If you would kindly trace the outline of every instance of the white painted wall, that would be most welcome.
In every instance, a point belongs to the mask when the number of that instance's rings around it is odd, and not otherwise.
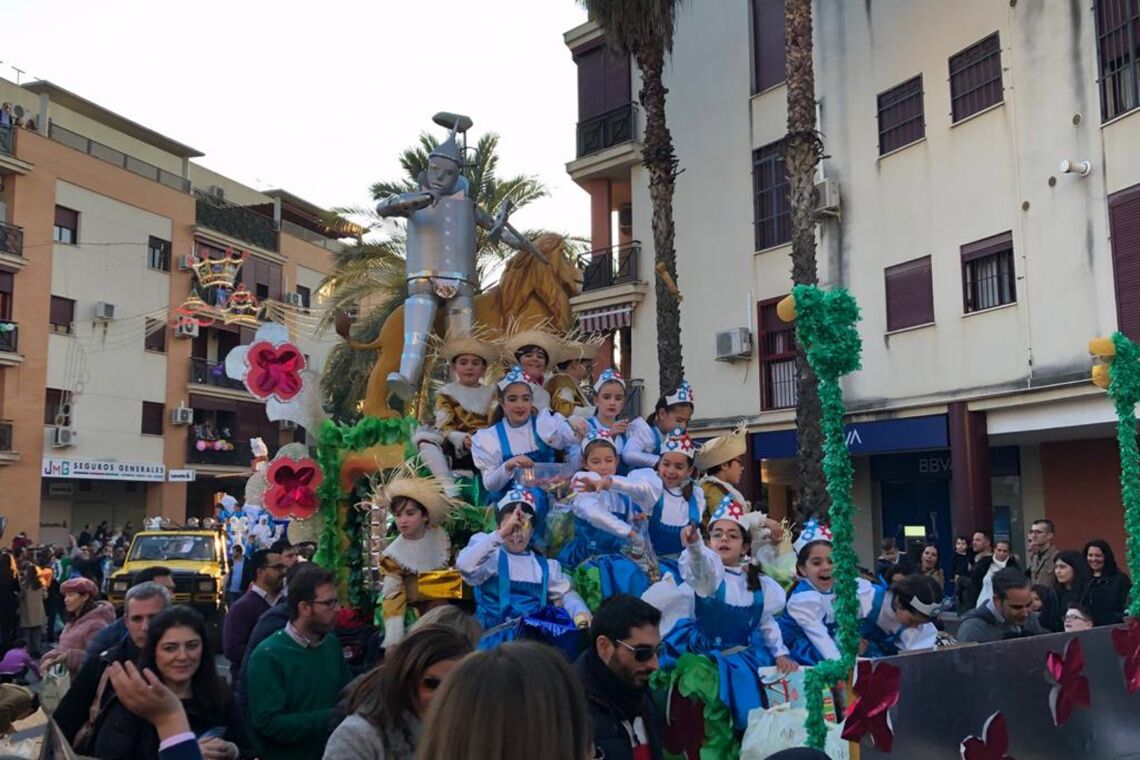
[[[75,335],[52,334],[49,339],[48,387],[75,390],[81,381],[83,391],[74,405],[72,424],[78,433],[78,445],[60,453],[76,458],[104,458],[162,462],[164,444],[159,436],[141,435],[142,401],[165,401],[166,355],[144,351],[145,314],[165,316],[169,300],[169,275],[146,268],[147,243],[150,234],[167,240],[171,239],[171,220],[61,181],[56,188],[56,203],[79,211],[79,245],[53,245],[52,294],[76,300]],[[116,304],[116,320],[106,323],[93,320],[95,304],[101,301]]]

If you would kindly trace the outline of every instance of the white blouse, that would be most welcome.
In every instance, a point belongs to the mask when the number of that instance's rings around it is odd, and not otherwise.
[[[626,444],[621,453],[622,461],[631,468],[654,468],[659,460],[659,444],[652,428],[645,418],[639,417],[632,420],[627,429],[627,439]],[[665,436],[658,431],[663,441]]]
[[[787,612],[799,625],[809,640],[818,651],[823,659],[838,659],[840,655],[837,644],[828,632],[827,625],[834,622],[835,616],[833,605],[835,597],[834,593],[822,593],[813,588],[795,592],[787,599],[786,608]],[[860,618],[866,618],[870,614],[874,599],[874,587],[865,579],[857,578],[857,595],[860,605]]]
[[[517,453],[534,452],[540,447],[533,432],[537,431],[539,439],[555,450],[564,450],[577,441],[577,437],[562,415],[546,409],[538,413],[533,428],[529,420],[516,428],[504,420],[506,435],[512,451]],[[472,438],[472,458],[482,474],[484,485],[488,491],[495,492],[506,488],[511,478],[511,473],[506,470],[503,453],[495,425],[475,432]]]
[[[497,532],[473,534],[468,544],[456,557],[456,568],[469,586],[480,586],[495,578],[498,573],[500,552],[505,551],[502,538]],[[573,617],[581,613],[588,613],[588,608],[578,594],[572,590],[570,582],[563,573],[560,565],[556,560],[546,559],[549,574],[547,586],[549,602],[557,606],[562,606]],[[518,554],[508,552],[509,573],[511,581],[523,583],[542,583],[542,571],[540,563],[531,551]]]
[[[609,490],[576,492],[571,507],[573,514],[593,526],[619,536],[626,536],[632,531],[641,529],[627,523],[618,516],[625,512],[621,496],[626,496],[648,516],[657,500],[651,485],[646,479],[611,475],[612,484]],[[602,477],[593,472],[585,471],[576,474],[572,480],[572,486],[585,481],[598,482]]]
[[[662,511],[658,518],[663,525],[674,527],[682,527],[691,523],[689,505],[680,490],[674,491],[665,486],[658,473],[652,469],[644,468],[631,471],[627,477],[632,480],[644,481],[653,491],[653,503],[649,511],[656,508],[657,501],[662,500]],[[699,515],[703,515],[706,507],[704,492],[695,482],[692,489]]]

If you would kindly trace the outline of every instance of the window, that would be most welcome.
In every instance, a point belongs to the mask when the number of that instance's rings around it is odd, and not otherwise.
[[[280,264],[270,263],[253,256],[248,256],[241,270],[239,281],[260,300],[271,299],[277,301],[282,301],[282,270]]]
[[[973,243],[962,247],[963,287],[964,293],[964,312],[969,313],[1016,302],[1015,276],[1011,233],[1006,233]]]
[[[1133,340],[1140,340],[1140,184],[1108,196],[1110,235],[1119,330]]]
[[[71,423],[70,412],[70,404],[67,395],[61,389],[45,388],[44,425],[69,427]]]
[[[78,244],[78,228],[79,212],[57,205],[55,209],[55,217],[53,231],[53,239],[57,242],[69,244]]]
[[[75,313],[75,300],[52,295],[50,300],[49,323],[54,332],[71,334]]]
[[[170,272],[170,265],[171,243],[156,237],[150,235],[148,245],[148,255],[147,264],[150,269],[159,271]]]
[[[1133,109],[1140,105],[1140,4],[1135,0],[1097,0],[1095,4],[1098,43],[1099,81],[1101,100],[1102,120],[1108,120]]]
[[[879,153],[882,155],[922,139],[925,134],[924,130],[922,76],[920,75],[878,95],[877,103],[879,136]]]
[[[165,412],[164,404],[155,402],[142,401],[141,433],[145,435],[162,435]]]
[[[774,143],[756,150],[753,154],[754,218],[756,250],[762,250],[791,241],[791,210],[786,166],[782,155],[780,143]]]
[[[0,321],[10,321],[12,317],[12,301],[14,285],[14,277],[12,273],[0,271]]]
[[[144,348],[149,351],[165,353],[166,349],[166,326],[165,322],[161,320],[147,318],[145,324],[145,329]]]
[[[578,121],[585,121],[627,105],[631,102],[631,71],[629,55],[616,52],[600,43],[584,50],[575,51],[574,60],[577,66],[578,84]]]
[[[753,59],[753,93],[761,92],[784,81],[785,77],[785,0],[751,0]]]
[[[762,301],[758,306],[759,344],[759,357],[761,365],[761,382],[762,410],[792,408],[797,405],[795,365],[796,356],[795,325],[781,320],[776,311],[780,298]]]
[[[928,256],[886,268],[885,273],[887,323],[888,332],[930,323],[934,322],[931,258]]]
[[[298,285],[296,289],[297,294],[300,296],[301,308],[307,310],[310,308],[311,296],[311,290],[307,287]]]
[[[1001,60],[999,36],[996,32],[990,36],[956,54],[949,59],[952,118],[954,123],[1003,101]]]

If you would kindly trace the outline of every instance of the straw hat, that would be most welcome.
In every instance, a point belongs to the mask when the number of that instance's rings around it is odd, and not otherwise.
[[[399,498],[408,498],[423,506],[427,513],[429,527],[438,527],[446,521],[457,502],[446,494],[443,487],[435,477],[419,475],[418,468],[420,461],[418,457],[407,461],[391,473],[388,478],[380,483],[373,495],[373,501],[389,509],[394,501]]]
[[[524,347],[534,345],[546,351],[548,366],[552,366],[558,361],[562,351],[562,341],[558,335],[548,329],[548,325],[544,323],[527,329],[514,331],[503,341],[501,356],[502,360],[510,366],[517,363],[516,353]]]
[[[734,430],[727,434],[713,438],[703,444],[696,455],[695,464],[698,470],[705,471],[730,461],[746,453],[746,429],[743,421]]]
[[[439,343],[436,349],[436,354],[448,364],[461,355],[473,355],[482,359],[489,367],[499,359],[500,351],[499,347],[492,339],[489,331],[477,327],[470,331],[453,335],[449,332]]]
[[[593,361],[601,345],[604,341],[604,337],[600,335],[593,335],[583,339],[576,334],[569,334],[560,343],[558,356],[552,359],[552,363],[557,364],[570,361]]]

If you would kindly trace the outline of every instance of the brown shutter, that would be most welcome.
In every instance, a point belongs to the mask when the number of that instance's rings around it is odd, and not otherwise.
[[[1109,218],[1119,330],[1133,340],[1140,340],[1140,184],[1109,197]]]
[[[961,252],[963,263],[1012,248],[1012,234],[1008,231],[997,235],[961,246]]]
[[[10,272],[0,271],[0,293],[12,294],[13,290],[14,278],[13,273]]]
[[[74,320],[74,300],[56,296],[52,296],[50,302],[49,323],[56,325],[70,325]]]
[[[891,331],[934,322],[931,258],[928,256],[886,268],[885,273],[887,319],[887,330]]]
[[[55,219],[54,224],[58,226],[70,229],[77,229],[78,225],[78,212],[58,205],[55,208]]]
[[[753,82],[754,92],[760,92],[785,80],[785,0],[751,0],[753,31],[752,37],[754,73]]]
[[[575,56],[578,72],[578,121],[584,121],[599,115],[604,112],[605,95],[604,90],[604,81],[605,51],[603,46],[599,46]]]

